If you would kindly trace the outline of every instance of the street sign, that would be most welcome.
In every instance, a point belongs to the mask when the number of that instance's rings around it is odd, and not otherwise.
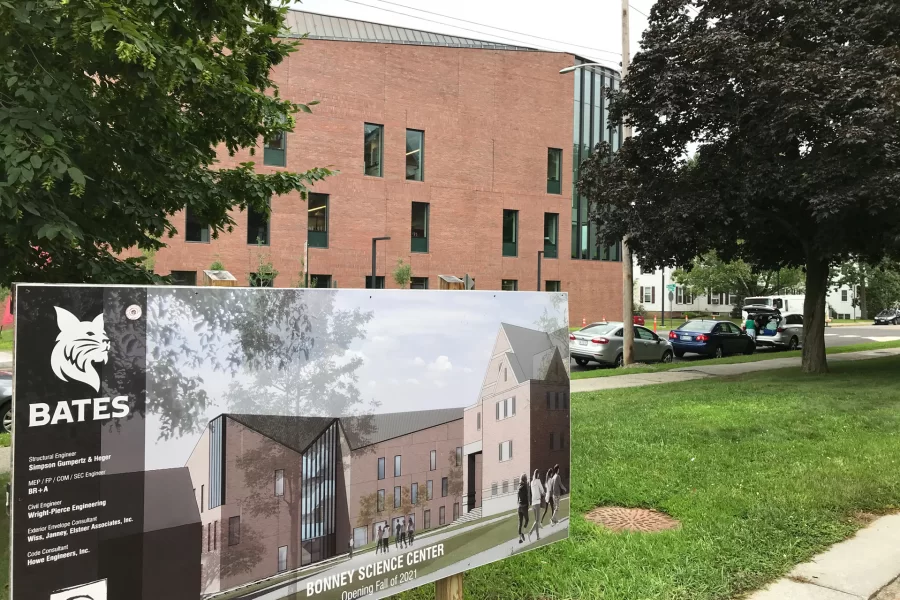
[[[676,288],[676,284],[668,284],[667,283],[666,288],[669,292],[674,292]]]
[[[17,285],[13,476],[10,494],[12,552],[10,600],[193,600],[218,595],[301,600],[380,599],[569,537],[570,456],[568,307],[564,296],[550,294],[364,289],[263,289],[226,287]],[[516,507],[531,489],[535,514],[545,498],[554,516],[518,533]],[[557,401],[554,410],[523,410],[521,400],[536,390]],[[481,393],[500,372],[506,400]],[[442,408],[426,409],[415,376],[429,382],[428,403]],[[344,384],[347,376],[366,382],[365,392]],[[554,452],[533,442],[552,433]],[[398,345],[390,332],[409,337]]]
[[[464,276],[465,288],[467,290],[473,290],[475,287],[475,279],[467,274]]]
[[[674,292],[670,290],[668,293],[668,298],[670,302],[673,301],[674,297]]]

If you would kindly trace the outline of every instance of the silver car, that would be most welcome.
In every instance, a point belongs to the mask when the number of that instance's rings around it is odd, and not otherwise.
[[[590,360],[605,365],[623,366],[623,322],[610,322],[608,323],[595,323],[570,334],[570,354],[579,366],[586,366]],[[634,325],[634,358],[636,362],[646,363],[655,362],[672,362],[674,353],[670,343],[645,327]]]
[[[747,313],[748,317],[754,320],[756,324],[756,347],[773,347],[783,349],[796,350],[802,345],[804,337],[803,314],[783,314],[776,308],[765,306],[745,306],[743,310]]]

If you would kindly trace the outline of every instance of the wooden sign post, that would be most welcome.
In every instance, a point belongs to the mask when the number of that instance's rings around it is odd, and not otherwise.
[[[463,600],[463,573],[458,573],[436,581],[435,584],[435,600]]]

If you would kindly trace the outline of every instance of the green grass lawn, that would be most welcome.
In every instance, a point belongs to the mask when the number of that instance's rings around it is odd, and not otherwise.
[[[13,343],[14,331],[11,329],[5,329],[0,332],[0,351],[12,352]]]
[[[713,365],[746,363],[781,358],[800,357],[803,351],[770,351],[766,350],[749,356],[741,355],[730,356],[719,359],[709,359],[696,362],[688,362],[661,364],[654,364],[643,366],[637,366],[625,369],[619,368],[602,367],[593,362],[588,365],[596,367],[586,371],[571,372],[571,379],[579,379],[647,373],[653,373],[681,368],[702,367]],[[872,342],[828,348],[826,352],[830,355],[852,352],[874,350],[900,347],[900,340],[891,342]]]
[[[862,527],[865,516],[900,509],[900,356],[835,365],[828,376],[805,376],[795,370],[780,370],[777,379],[764,372],[734,378],[572,395],[573,483],[571,537],[566,541],[469,572],[465,581],[467,599],[714,600],[736,598],[773,580]],[[599,505],[647,507],[665,511],[682,521],[681,529],[659,534],[613,534],[584,521],[582,514]],[[400,596],[405,599],[430,600],[434,594],[430,586]]]

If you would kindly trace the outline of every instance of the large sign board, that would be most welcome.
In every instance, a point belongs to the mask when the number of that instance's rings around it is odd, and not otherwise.
[[[380,598],[568,537],[570,458],[568,310],[565,294],[520,292],[18,285],[16,301],[12,515],[11,600],[171,600],[315,598],[319,599]]]

